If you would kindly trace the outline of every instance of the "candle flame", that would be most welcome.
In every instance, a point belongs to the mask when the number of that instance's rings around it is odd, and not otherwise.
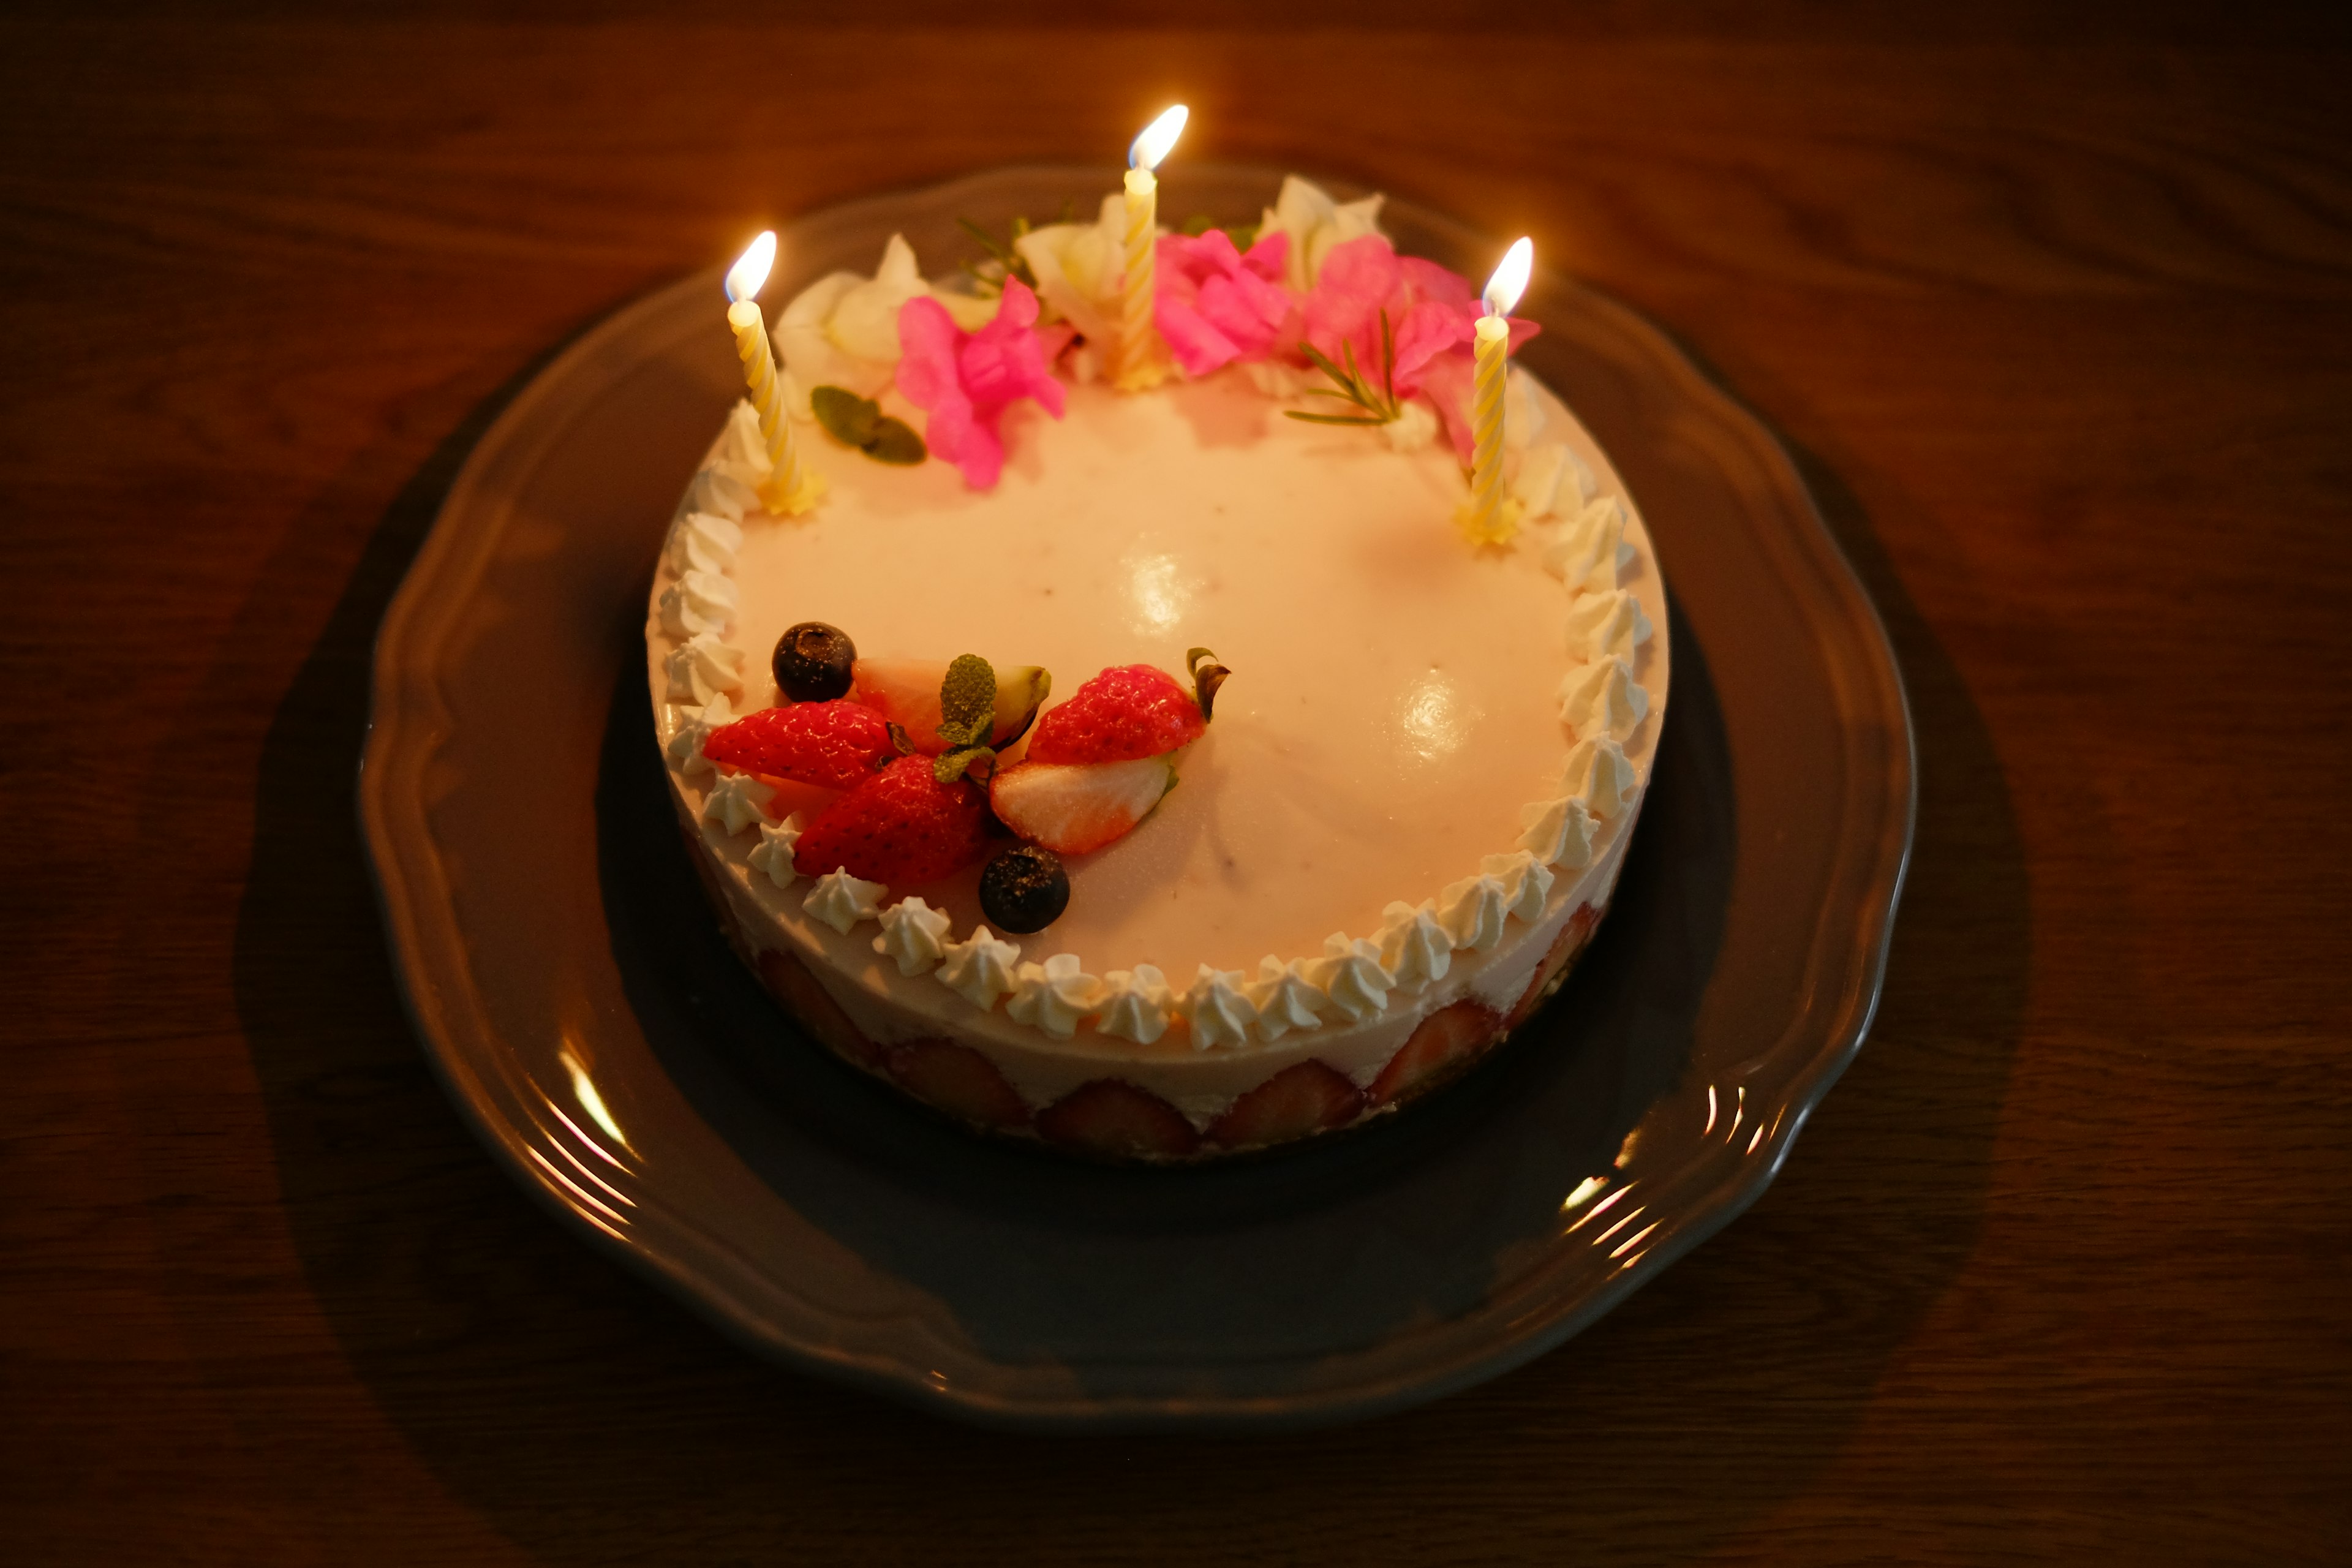
[[[1518,303],[1530,279],[1532,264],[1532,244],[1530,238],[1523,237],[1511,245],[1486,286],[1483,296],[1484,309],[1487,315],[1505,316]]]
[[[1167,110],[1142,131],[1130,145],[1129,167],[1153,171],[1172,148],[1185,127],[1189,115],[1188,106],[1178,104]]]
[[[773,231],[762,231],[728,271],[725,280],[725,291],[730,302],[738,302],[754,297],[764,285],[772,269],[777,248],[777,239]]]

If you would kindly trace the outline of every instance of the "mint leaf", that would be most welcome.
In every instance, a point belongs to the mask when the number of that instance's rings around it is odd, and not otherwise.
[[[928,449],[922,437],[905,422],[893,416],[883,416],[876,423],[874,437],[862,447],[867,456],[880,462],[895,466],[914,466],[927,460]]]
[[[819,423],[835,437],[849,447],[864,448],[876,439],[878,423],[883,419],[877,403],[838,386],[820,385],[811,395],[811,406]]]
[[[987,765],[979,768],[983,777],[992,771],[995,754],[985,746],[971,745],[956,748],[934,759],[934,778],[940,784],[950,784],[986,759]]]

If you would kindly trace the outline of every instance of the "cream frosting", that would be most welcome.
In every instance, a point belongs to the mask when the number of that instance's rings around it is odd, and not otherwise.
[[[1250,1027],[1258,1021],[1258,1011],[1244,988],[1244,977],[1240,971],[1219,971],[1204,963],[1199,967],[1195,980],[1177,1005],[1190,1024],[1192,1047],[1199,1051],[1245,1042]]]
[[[1504,883],[1497,878],[1484,873],[1457,881],[1442,889],[1436,903],[1437,920],[1455,948],[1488,951],[1500,942],[1504,932],[1509,904]]]
[[[1096,1023],[1097,1032],[1149,1045],[1164,1036],[1170,1025],[1172,992],[1160,970],[1150,964],[1138,964],[1133,971],[1117,970],[1107,973]]]
[[[704,631],[681,642],[667,655],[665,665],[670,703],[707,705],[719,694],[740,692],[743,686],[742,672],[748,658],[742,650],[724,642],[716,634]]]
[[[1534,923],[1542,918],[1555,877],[1548,866],[1523,849],[1485,857],[1480,868],[1485,876],[1499,880],[1504,885],[1507,913],[1524,922]]]
[[[734,719],[730,698],[723,691],[715,694],[697,710],[681,714],[665,752],[687,777],[715,772],[714,765],[702,751],[710,733]]]
[[[774,788],[748,773],[731,773],[718,777],[705,799],[702,815],[705,818],[720,823],[729,835],[740,834],[745,828],[765,820],[764,808],[774,795]]]
[[[1580,741],[1606,736],[1622,743],[1648,713],[1648,693],[1633,678],[1627,659],[1612,655],[1570,671],[1559,686],[1561,717]]]
[[[943,943],[942,961],[934,977],[980,1009],[990,1010],[999,997],[1012,994],[1016,987],[1015,968],[1022,948],[998,938],[986,925],[978,925],[966,942]]]
[[[881,909],[881,900],[887,890],[885,884],[861,879],[840,868],[821,875],[802,905],[807,913],[845,935],[861,921],[877,918]]]
[[[755,504],[759,486],[772,475],[772,465],[756,408],[747,397],[733,405],[712,455],[710,468],[730,473],[753,491]]]
[[[1622,590],[1581,595],[1573,605],[1565,622],[1570,653],[1587,659],[1601,659],[1614,656],[1632,663],[1638,647],[1652,636],[1652,626],[1637,598]]]
[[[1410,452],[1430,446],[1439,435],[1439,425],[1435,415],[1425,403],[1414,398],[1403,404],[1396,418],[1381,426],[1381,434],[1390,447],[1397,452]]]
[[[1101,995],[1102,981],[1082,971],[1080,960],[1075,954],[1062,953],[1048,958],[1044,963],[1023,963],[1015,973],[1013,991],[1006,1011],[1014,1021],[1033,1025],[1056,1038],[1068,1039],[1074,1037],[1076,1026],[1094,1008]]]
[[[1553,442],[1531,446],[1522,457],[1510,486],[1512,495],[1522,503],[1527,518],[1534,520],[1581,509],[1594,489],[1594,476],[1574,451],[1563,443]]]
[[[1452,937],[1436,918],[1432,900],[1416,906],[1399,900],[1386,906],[1380,944],[1382,966],[1391,973],[1395,989],[1418,992],[1444,977],[1451,967]]]
[[[1591,814],[1604,821],[1618,816],[1639,795],[1640,777],[1616,741],[1604,737],[1579,742],[1570,752],[1561,778],[1565,787],[1583,801]]]
[[[1588,502],[1577,515],[1551,530],[1541,549],[1540,559],[1547,569],[1560,576],[1571,591],[1603,593],[1618,590],[1626,548],[1623,542],[1624,510],[1614,496],[1603,496]]]
[[[1334,1007],[1353,1022],[1360,1023],[1385,1011],[1389,992],[1396,986],[1396,977],[1382,964],[1381,947],[1371,941],[1335,932],[1326,939],[1324,956],[1307,963],[1305,971],[1312,984],[1328,995]]]
[[[688,638],[699,634],[723,632],[739,606],[739,592],[733,581],[722,573],[698,570],[686,572],[660,595],[659,612],[663,627],[675,637]]]
[[[753,480],[730,464],[717,463],[698,472],[689,486],[681,512],[714,515],[740,523],[747,514],[761,511],[762,505]]]
[[[1522,808],[1521,847],[1541,864],[1580,869],[1591,865],[1599,822],[1583,800],[1571,796],[1528,804]]]
[[[795,813],[780,825],[762,821],[760,826],[761,842],[751,850],[747,860],[753,872],[766,875],[776,889],[788,888],[798,876],[793,858],[803,828],[801,817]]]
[[[1248,987],[1248,998],[1257,1012],[1256,1026],[1259,1037],[1271,1043],[1292,1032],[1320,1028],[1324,1015],[1335,1005],[1328,995],[1306,976],[1306,960],[1292,960],[1287,963],[1269,953],[1260,960],[1258,979]]]
[[[712,512],[690,511],[681,514],[673,524],[667,559],[675,571],[723,574],[731,570],[743,538],[740,522]]]
[[[880,911],[881,934],[873,940],[872,950],[893,960],[903,976],[929,971],[940,963],[945,955],[945,941],[951,932],[951,920],[945,912],[933,909],[920,897],[908,897]]]

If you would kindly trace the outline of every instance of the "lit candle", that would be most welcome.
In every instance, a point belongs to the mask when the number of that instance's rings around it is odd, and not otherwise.
[[[724,286],[730,303],[728,317],[772,463],[772,473],[760,490],[764,506],[776,515],[798,515],[808,510],[825,491],[824,479],[801,464],[761,308],[753,298],[768,279],[776,251],[776,236],[764,230],[729,270]]]
[[[1185,126],[1189,110],[1181,103],[1166,110],[1139,133],[1129,148],[1129,168],[1125,178],[1125,235],[1121,325],[1115,384],[1123,391],[1143,390],[1158,384],[1168,373],[1167,360],[1153,319],[1157,226],[1156,167],[1172,147]]]
[[[1507,542],[1517,531],[1521,508],[1517,500],[1503,494],[1502,466],[1509,331],[1507,317],[1524,291],[1531,273],[1532,240],[1523,237],[1510,247],[1483,291],[1483,312],[1475,328],[1475,374],[1471,419],[1475,441],[1470,498],[1456,513],[1456,523],[1472,542]]]

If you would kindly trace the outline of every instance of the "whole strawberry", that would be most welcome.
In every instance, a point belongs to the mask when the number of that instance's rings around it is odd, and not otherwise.
[[[1208,702],[1166,672],[1148,664],[1108,668],[1080,687],[1067,700],[1045,711],[1037,722],[1027,753],[1029,761],[1049,763],[1097,763],[1138,761],[1174,751],[1199,738],[1206,729]]]
[[[992,847],[987,826],[990,816],[986,791],[965,776],[940,783],[934,758],[919,754],[901,757],[857,784],[819,816],[799,837],[793,865],[803,875],[815,877],[840,868],[857,878],[903,888],[937,880],[983,857]]]
[[[847,789],[868,778],[881,763],[898,753],[884,719],[871,710],[845,700],[791,704],[757,711],[713,731],[704,744],[704,754],[713,762],[745,772],[834,789]]]

